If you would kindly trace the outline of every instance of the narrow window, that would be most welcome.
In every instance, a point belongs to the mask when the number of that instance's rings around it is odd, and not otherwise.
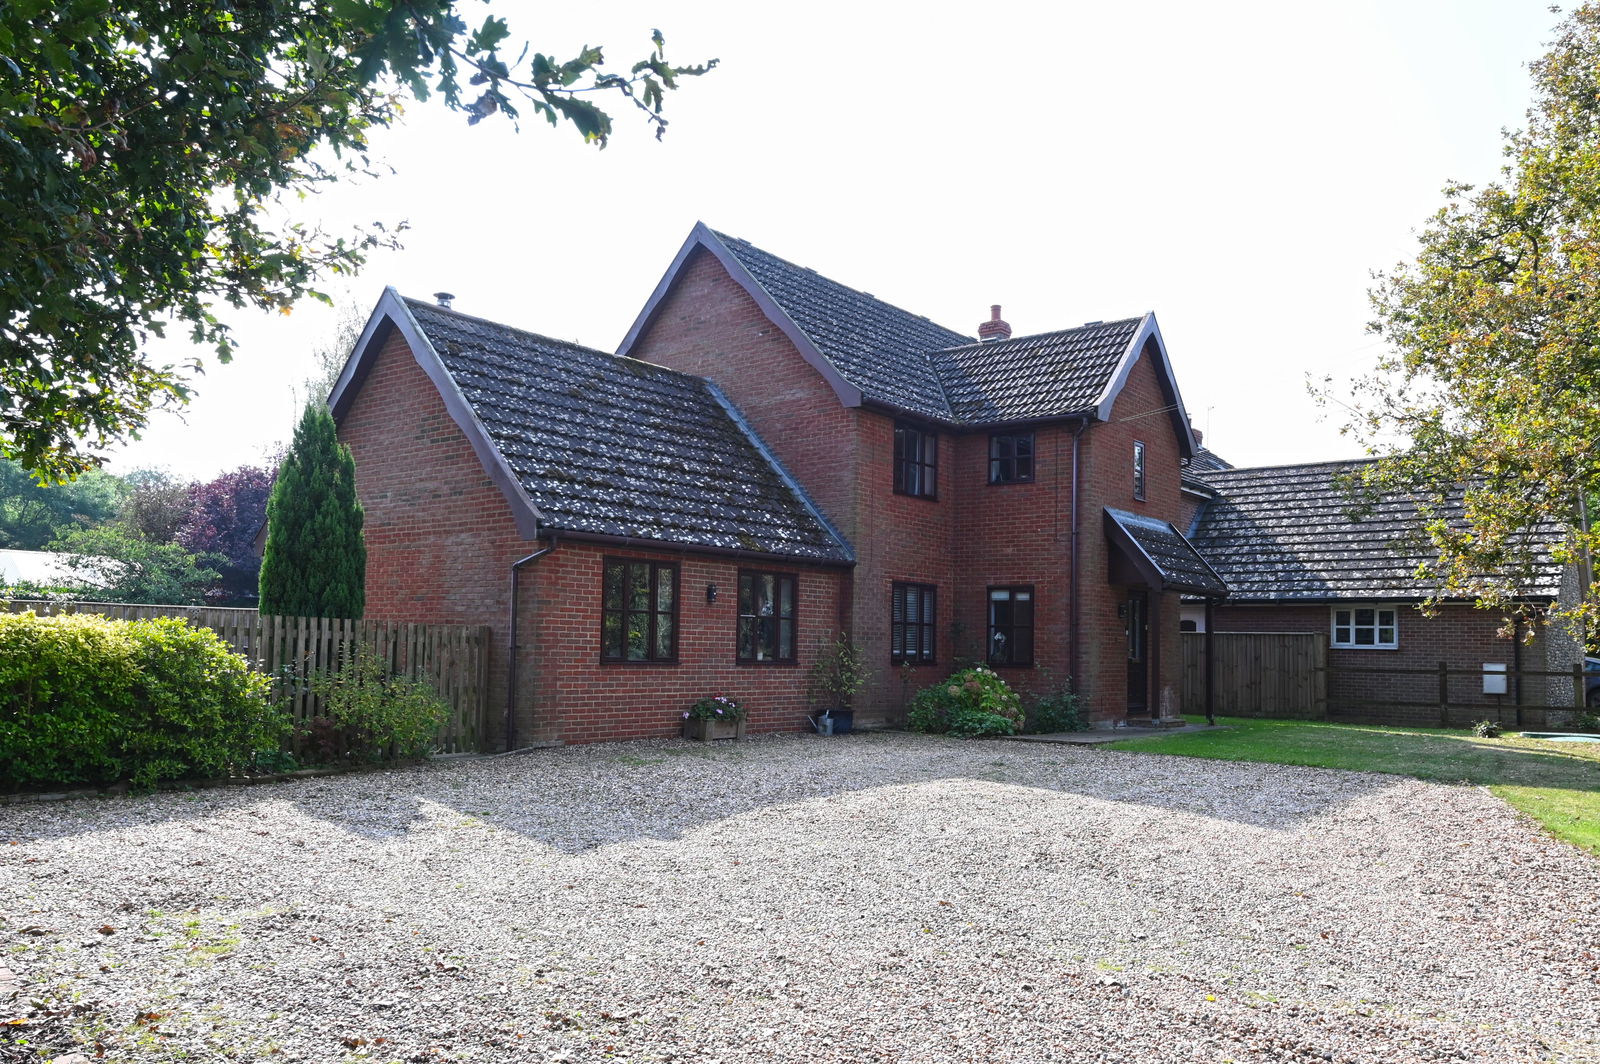
[[[990,438],[989,484],[1004,484],[1033,481],[1034,475],[1034,434],[993,434]]]
[[[1133,446],[1133,489],[1134,499],[1142,501],[1146,499],[1146,477],[1145,444],[1141,441],[1134,441]]]
[[[937,434],[905,423],[897,423],[895,428],[894,489],[896,493],[932,498],[937,495]]]
[[[604,562],[602,614],[602,660],[609,662],[673,662],[677,655],[677,564],[608,558]]]
[[[936,588],[930,585],[906,583],[893,583],[892,589],[891,632],[891,661],[895,664],[908,663],[923,664],[935,662]]]
[[[1032,586],[989,587],[988,622],[988,659],[991,665],[1028,666],[1034,664],[1034,613],[1033,590]]]
[[[763,663],[788,664],[795,663],[797,579],[793,574],[741,570],[739,574],[739,608],[737,660],[741,663]]]
[[[1339,607],[1332,610],[1332,635],[1331,646],[1345,648],[1370,649],[1398,649],[1397,609],[1389,607]]]

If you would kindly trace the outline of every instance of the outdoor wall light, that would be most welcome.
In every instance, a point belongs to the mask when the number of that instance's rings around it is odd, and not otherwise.
[[[718,592],[717,584],[709,583],[706,586],[706,600],[708,604],[713,603],[717,600]]]

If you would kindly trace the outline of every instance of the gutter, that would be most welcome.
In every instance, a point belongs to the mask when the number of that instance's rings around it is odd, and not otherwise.
[[[1080,667],[1080,635],[1081,613],[1080,579],[1081,439],[1090,422],[1085,418],[1080,421],[1073,435],[1072,455],[1073,473],[1071,508],[1070,591],[1070,631],[1069,670],[1074,691],[1081,692],[1083,688]]]
[[[519,645],[518,641],[519,623],[519,571],[556,550],[560,541],[553,536],[550,545],[515,562],[510,566],[509,643],[509,654],[505,719],[505,741],[506,753],[516,749],[516,721],[515,710],[518,674]]]

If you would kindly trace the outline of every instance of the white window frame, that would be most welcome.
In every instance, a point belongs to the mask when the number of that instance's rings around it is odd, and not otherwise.
[[[1343,649],[1372,650],[1397,650],[1399,646],[1399,633],[1398,628],[1399,608],[1392,605],[1353,604],[1332,607],[1330,613],[1331,631],[1329,647]],[[1371,632],[1371,642],[1358,641],[1361,633]],[[1366,623],[1362,623],[1362,614],[1369,615]]]

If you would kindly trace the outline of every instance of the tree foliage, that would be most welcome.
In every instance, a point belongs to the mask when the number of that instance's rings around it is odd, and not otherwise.
[[[279,196],[298,197],[369,167],[369,133],[396,120],[399,90],[421,100],[435,93],[474,122],[499,111],[515,120],[522,105],[555,124],[568,119],[587,141],[604,146],[613,124],[596,99],[631,101],[661,133],[663,93],[704,68],[667,65],[659,32],[650,53],[624,74],[604,72],[601,49],[586,47],[568,61],[514,49],[508,24],[493,14],[469,29],[461,0],[246,0],[223,4],[133,0],[9,0],[0,7],[0,452],[51,478],[69,477],[94,465],[101,449],[145,424],[152,407],[185,401],[198,360],[172,366],[154,361],[146,345],[174,323],[225,362],[234,343],[215,311],[220,304],[286,309],[328,274],[354,270],[371,248],[393,241],[381,226],[345,235],[273,223],[267,209]]]
[[[314,401],[306,407],[267,503],[268,531],[260,575],[260,610],[266,614],[317,617],[361,617],[364,609],[365,548],[363,536],[363,511],[356,494],[354,462],[348,447],[337,440],[335,423],[326,405]]]
[[[273,475],[266,470],[251,466],[243,466],[207,482],[191,485],[188,490],[186,516],[177,531],[176,542],[192,553],[215,555],[221,581],[213,597],[221,604],[247,604],[255,600],[258,589],[260,562],[255,549],[256,536],[266,522],[267,501],[273,484]]]
[[[144,469],[134,471],[121,478],[125,487],[124,499],[119,509],[118,520],[144,538],[157,543],[172,543],[179,528],[186,518],[190,507],[189,499],[191,484],[178,479],[165,470]]]
[[[151,541],[129,526],[115,521],[90,528],[69,531],[50,545],[52,550],[69,554],[66,564],[82,590],[75,597],[97,601],[173,605],[204,605],[221,576],[213,566],[221,560],[213,555],[195,555],[176,543]]]
[[[1417,500],[1431,559],[1418,572],[1443,596],[1476,596],[1484,605],[1507,606],[1530,580],[1553,539],[1559,560],[1579,563],[1589,602],[1576,611],[1594,621],[1593,575],[1585,561],[1600,545],[1585,512],[1600,493],[1600,113],[1600,5],[1585,4],[1563,21],[1551,51],[1531,65],[1536,93],[1524,130],[1505,134],[1507,162],[1500,180],[1479,188],[1451,183],[1444,206],[1424,227],[1416,260],[1379,275],[1371,296],[1376,315],[1372,328],[1390,344],[1377,373],[1358,382],[1352,430],[1381,458],[1362,474],[1369,490],[1406,493]]]
[[[122,480],[96,469],[67,484],[40,485],[18,462],[0,459],[0,549],[43,550],[54,539],[71,529],[88,527],[110,519],[117,513],[125,490]]]

